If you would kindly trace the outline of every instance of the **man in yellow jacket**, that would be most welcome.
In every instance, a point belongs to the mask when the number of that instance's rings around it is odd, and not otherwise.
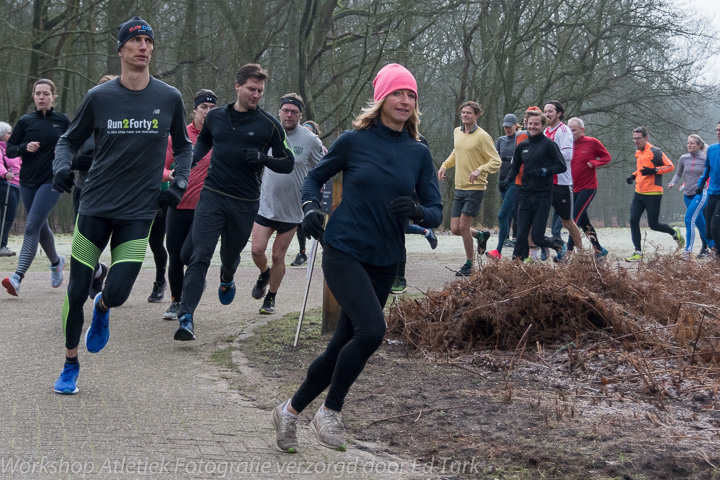
[[[467,260],[456,274],[458,276],[469,276],[472,269],[474,256],[473,245],[473,236],[478,242],[478,250],[480,254],[484,253],[487,241],[490,236],[490,231],[479,231],[471,227],[473,220],[477,215],[487,186],[487,175],[498,171],[502,163],[490,135],[477,125],[477,121],[482,112],[480,104],[470,101],[461,104],[461,126],[454,130],[454,149],[438,171],[438,180],[446,180],[446,170],[455,167],[455,194],[451,211],[451,232],[462,237]]]
[[[662,175],[674,171],[674,165],[662,151],[648,142],[648,130],[643,126],[633,129],[633,141],[637,149],[635,153],[636,161],[636,170],[626,180],[628,184],[636,184],[635,193],[631,204],[630,221],[631,234],[635,252],[626,261],[639,261],[643,257],[639,222],[643,212],[647,210],[647,218],[650,229],[667,233],[673,237],[679,248],[684,247],[685,242],[679,229],[659,222],[659,214],[663,191]]]

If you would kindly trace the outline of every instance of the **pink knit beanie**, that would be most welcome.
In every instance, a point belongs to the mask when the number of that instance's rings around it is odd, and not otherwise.
[[[392,63],[385,66],[378,72],[373,82],[374,91],[374,95],[373,99],[377,102],[382,100],[394,91],[404,89],[411,90],[417,96],[417,86],[416,81],[412,74],[404,67],[396,63]]]

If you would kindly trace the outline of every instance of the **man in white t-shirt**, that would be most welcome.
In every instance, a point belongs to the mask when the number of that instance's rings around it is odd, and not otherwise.
[[[573,155],[574,138],[572,132],[568,126],[563,123],[565,109],[559,101],[551,100],[544,106],[544,113],[549,121],[544,133],[559,146],[567,167],[566,172],[556,175],[552,199],[552,205],[554,209],[553,224],[555,215],[559,216],[563,227],[567,229],[576,247],[581,250],[582,243],[580,232],[572,217],[572,182],[571,163]],[[553,230],[553,237],[559,238],[559,229]],[[562,260],[562,253],[558,255],[557,260]]]
[[[259,299],[265,295],[264,302],[258,313],[271,315],[275,310],[275,298],[285,273],[285,256],[297,229],[303,218],[301,203],[301,189],[306,175],[323,157],[323,148],[319,137],[305,128],[299,127],[304,105],[302,98],[293,92],[282,96],[279,118],[287,136],[287,141],[294,154],[295,164],[292,174],[278,174],[266,169],[263,175],[259,208],[252,232],[252,257],[255,264],[260,270],[260,274],[252,292],[252,298]],[[266,252],[270,237],[277,232],[272,248],[272,268],[268,264],[268,258]]]

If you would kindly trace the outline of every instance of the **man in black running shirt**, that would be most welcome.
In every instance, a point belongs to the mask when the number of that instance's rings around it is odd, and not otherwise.
[[[70,281],[62,313],[66,352],[66,363],[54,389],[59,394],[73,394],[78,392],[76,384],[79,371],[77,352],[84,318],[83,309],[93,278],[93,271],[103,249],[110,243],[112,262],[104,288],[95,298],[91,325],[85,336],[86,349],[95,354],[104,348],[109,338],[109,309],[125,303],[144,260],[150,227],[159,207],[165,205],[176,206],[181,199],[186,186],[192,158],[192,147],[185,126],[185,110],[180,91],[150,76],[149,65],[154,48],[153,29],[141,18],[135,17],[121,25],[118,37],[118,52],[121,62],[121,76],[91,89],[83,101],[68,129],[58,142],[53,166],[54,174],[53,187],[60,191],[70,192],[73,186],[72,157],[87,139],[94,136],[95,152],[80,199],[79,212],[73,238]],[[174,180],[170,188],[160,193],[166,149],[169,135],[172,139],[176,166]]]
[[[240,260],[240,254],[250,236],[259,205],[260,187],[264,166],[278,173],[291,173],[294,166],[294,158],[283,128],[279,121],[258,106],[264,91],[267,74],[258,64],[245,64],[236,74],[237,101],[212,110],[208,114],[193,151],[193,162],[198,162],[213,148],[207,177],[196,209],[192,228],[193,252],[185,274],[182,301],[178,309],[179,326],[174,336],[175,340],[186,341],[195,339],[193,315],[203,293],[207,271],[219,237],[221,235],[221,265],[218,295],[221,304],[228,305],[233,301],[236,289],[233,278]],[[271,147],[273,157],[267,154]]]
[[[542,133],[547,123],[547,117],[541,112],[529,109],[526,112],[527,119],[528,139],[517,145],[510,168],[503,182],[505,187],[513,182],[522,165],[523,169],[522,182],[518,198],[518,238],[513,253],[513,258],[524,259],[528,257],[528,234],[532,235],[532,241],[536,246],[552,248],[560,252],[564,243],[544,236],[545,229],[551,205],[553,188],[553,175],[565,172],[567,168],[563,157],[557,144]]]

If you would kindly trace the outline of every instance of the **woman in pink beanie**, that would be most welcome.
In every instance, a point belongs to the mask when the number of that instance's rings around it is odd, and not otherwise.
[[[296,417],[327,388],[329,392],[310,424],[321,445],[344,451],[347,446],[340,416],[346,395],[370,357],[382,343],[386,326],[383,310],[396,274],[398,262],[405,260],[404,229],[408,219],[425,228],[436,228],[442,221],[442,204],[430,151],[420,140],[416,81],[408,70],[397,64],[389,64],[379,71],[375,79],[373,100],[353,122],[353,129],[344,133],[336,140],[322,160],[305,178],[302,191],[304,218],[301,227],[306,234],[321,241],[323,248],[322,269],[329,288],[341,307],[337,328],[325,351],[310,366],[305,379],[292,398],[277,406],[271,416],[276,432],[276,446],[281,452],[297,452]],[[323,228],[324,216],[320,209],[318,192],[323,184],[339,172],[343,172],[343,199],[328,221],[327,228]],[[416,193],[419,203],[412,199]]]

